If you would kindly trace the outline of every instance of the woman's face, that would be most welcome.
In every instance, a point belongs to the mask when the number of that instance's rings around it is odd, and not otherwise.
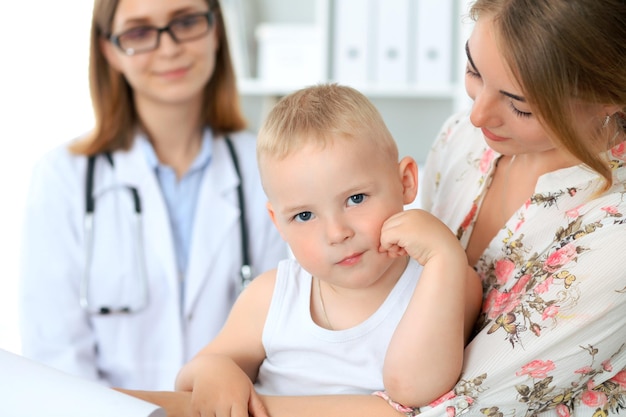
[[[489,146],[500,153],[509,155],[516,154],[545,152],[553,150],[555,146],[546,133],[523,96],[520,87],[510,72],[498,49],[491,19],[482,16],[476,23],[472,34],[467,44],[467,53],[468,59],[465,80],[466,91],[470,97],[474,101],[470,118],[471,122],[482,131]]]
[[[465,80],[466,91],[474,101],[470,117],[472,124],[481,129],[488,145],[497,152],[507,155],[526,154],[543,157],[548,166],[558,166],[561,162],[569,165],[580,162],[572,158],[569,153],[557,145],[558,141],[550,138],[522,94],[522,89],[511,73],[500,52],[496,40],[496,30],[490,17],[485,16],[478,19],[466,47],[468,59]],[[618,110],[618,108],[595,103],[585,103],[574,100],[572,106],[574,113],[572,119],[573,127],[579,131],[581,137],[593,137],[597,132],[605,116]],[[607,149],[599,142],[596,153]]]
[[[207,33],[195,39],[178,43],[174,41],[168,32],[160,32],[159,47],[151,51],[128,55],[107,39],[101,42],[103,52],[111,66],[122,73],[133,89],[136,103],[149,102],[156,104],[182,104],[201,100],[204,87],[214,72],[216,55],[219,44],[216,26],[214,22]],[[192,14],[206,12],[210,9],[204,0],[120,0],[113,19],[111,31],[114,36],[130,30],[150,26],[160,28],[169,25],[173,19],[179,19]]]

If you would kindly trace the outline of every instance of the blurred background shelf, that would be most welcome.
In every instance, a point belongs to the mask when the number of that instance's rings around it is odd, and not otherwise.
[[[369,97],[378,108],[399,145],[401,155],[410,155],[422,163],[441,125],[450,114],[469,105],[463,86],[465,59],[464,45],[472,26],[465,17],[470,0],[222,0],[226,13],[227,25],[234,22],[229,29],[233,55],[240,64],[238,85],[250,129],[256,131],[269,110],[281,97],[304,86],[331,81],[353,86]],[[429,59],[434,59],[429,73],[419,66]],[[342,68],[340,60],[354,58],[355,62],[347,62]],[[418,77],[431,77],[423,82]]]

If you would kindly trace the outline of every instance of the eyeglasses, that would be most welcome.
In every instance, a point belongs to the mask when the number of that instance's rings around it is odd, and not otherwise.
[[[161,34],[164,32],[168,32],[171,38],[177,43],[191,41],[199,38],[206,34],[214,24],[214,13],[210,11],[208,12],[190,14],[179,17],[172,20],[165,26],[160,28],[152,26],[143,26],[134,28],[121,33],[117,35],[109,35],[109,40],[127,55],[133,55],[150,51],[157,49],[159,45]]]

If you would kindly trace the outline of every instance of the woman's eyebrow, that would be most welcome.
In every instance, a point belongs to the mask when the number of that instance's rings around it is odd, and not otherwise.
[[[503,90],[499,90],[500,93],[517,101],[524,102],[525,104],[526,100],[524,97],[511,93],[507,92]]]
[[[471,55],[469,48],[469,41],[466,41],[465,47],[466,55],[470,65],[473,69],[476,72],[480,74],[480,73],[476,67],[472,58]],[[520,102],[526,102],[525,98],[519,95],[508,92],[503,90],[498,90],[501,94]]]

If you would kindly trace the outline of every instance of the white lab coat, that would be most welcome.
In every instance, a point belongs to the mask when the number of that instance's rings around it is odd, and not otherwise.
[[[220,330],[237,295],[240,281],[241,247],[237,186],[239,181],[225,142],[218,138],[213,142],[213,155],[204,177],[197,203],[188,267],[182,290],[177,271],[173,240],[166,206],[155,175],[136,140],[132,150],[113,152],[115,169],[102,156],[96,159],[94,194],[96,198],[93,256],[89,294],[93,304],[138,303],[134,292],[139,282],[133,255],[137,243],[132,200],[126,191],[112,192],[106,190],[115,185],[132,185],[139,190],[143,212],[143,237],[148,283],[149,304],[145,310],[133,315],[89,316],[79,306],[79,288],[85,266],[84,230],[86,158],[70,154],[66,148],[60,148],[45,157],[34,171],[26,210],[21,275],[21,320],[23,355],[76,375],[99,380],[108,385],[133,389],[172,390],[179,369]],[[286,246],[275,229],[266,210],[266,197],[260,185],[255,154],[255,138],[247,133],[230,134],[237,151],[244,184],[251,259],[256,274],[275,267],[288,254]]]

